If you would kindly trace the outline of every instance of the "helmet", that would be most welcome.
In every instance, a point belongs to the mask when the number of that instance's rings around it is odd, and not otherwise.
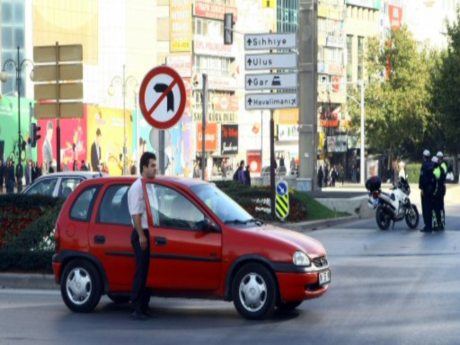
[[[430,157],[431,155],[430,151],[426,149],[423,151],[423,156],[426,157]]]
[[[433,156],[432,158],[432,162],[436,164],[437,162],[438,164],[439,160],[437,156]]]
[[[438,158],[443,158],[443,153],[440,151],[438,151],[436,155]]]

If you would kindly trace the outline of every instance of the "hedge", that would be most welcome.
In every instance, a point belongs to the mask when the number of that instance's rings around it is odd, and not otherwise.
[[[30,196],[18,194],[0,195],[0,271],[36,271],[51,272],[51,260],[54,249],[54,236],[53,231],[57,217],[62,206],[63,200],[42,196]]]

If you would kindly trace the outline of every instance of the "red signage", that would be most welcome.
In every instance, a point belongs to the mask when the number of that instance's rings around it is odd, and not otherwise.
[[[233,13],[235,23],[237,20],[237,8],[232,6],[228,6],[224,4],[215,3],[214,1],[196,0],[194,8],[194,15],[199,17],[212,18],[210,19],[224,20],[224,13]]]
[[[401,27],[402,23],[403,11],[402,7],[397,6],[393,5],[389,5],[388,7],[389,15],[390,25],[392,29],[398,29]]]
[[[217,133],[217,123],[207,123],[205,131],[205,151],[208,152],[212,152],[217,151],[217,140],[218,142]],[[201,123],[197,123],[197,151],[201,152],[202,146],[202,127]]]
[[[247,163],[249,167],[251,173],[260,173],[262,168],[262,163],[261,158],[262,160],[262,154],[260,150],[257,150],[253,151],[247,151]]]

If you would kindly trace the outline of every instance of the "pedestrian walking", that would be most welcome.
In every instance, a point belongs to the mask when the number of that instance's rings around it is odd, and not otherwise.
[[[240,182],[241,184],[245,184],[245,179],[244,164],[244,160],[241,160],[239,165],[233,176],[233,180],[236,181]]]
[[[424,223],[424,228],[420,230],[423,232],[432,232],[432,222],[433,200],[433,195],[435,182],[433,172],[433,164],[430,159],[431,154],[429,150],[423,150],[423,161],[420,172],[419,181],[419,188],[421,192],[422,211]]]
[[[25,174],[26,186],[30,185],[32,182],[32,177],[33,165],[32,160],[28,160],[25,171]]]
[[[9,160],[7,165],[5,181],[6,181],[6,189],[8,194],[10,194],[14,193],[15,179],[15,173],[14,162],[11,160]]]
[[[244,171],[244,177],[245,179],[244,184],[250,186],[251,186],[251,182],[250,169],[249,165],[247,165]]]
[[[319,168],[317,177],[318,183],[319,188],[322,188],[324,176],[323,169],[321,165],[320,168]]]
[[[151,309],[149,308],[150,296],[150,291],[146,285],[149,270],[150,254],[150,235],[149,233],[145,197],[143,187],[143,179],[152,180],[156,177],[156,157],[154,153],[150,152],[144,152],[141,157],[140,162],[141,177],[136,180],[131,186],[128,192],[128,204],[129,212],[132,218],[133,229],[131,235],[131,244],[134,250],[136,265],[135,273],[131,295],[131,309],[132,307],[131,317],[136,320],[144,320],[151,316]],[[151,204],[152,209],[158,208],[158,204],[152,184],[147,189],[149,200],[154,203]],[[158,224],[158,217],[154,214],[154,222]]]
[[[5,167],[1,158],[0,161],[0,194],[3,193],[3,188],[5,177]]]

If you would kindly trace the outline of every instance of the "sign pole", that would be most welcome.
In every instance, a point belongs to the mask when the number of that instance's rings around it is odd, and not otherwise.
[[[272,108],[270,111],[270,179],[271,201],[271,213],[272,219],[275,219],[275,206],[276,198],[275,193],[276,195],[275,176],[275,154],[274,131],[274,111]],[[270,72],[272,73],[275,71],[271,70]],[[270,93],[274,93],[271,90]],[[269,51],[272,53],[272,50]]]
[[[205,165],[206,161],[205,152],[206,124],[207,114],[207,104],[208,98],[207,91],[207,74],[203,73],[202,76],[202,145],[201,164],[201,168],[202,180],[205,180]]]
[[[56,83],[57,105],[57,122],[56,135],[56,139],[57,145],[56,143],[57,151],[57,157],[56,161],[57,163],[57,167],[56,171],[59,172],[61,171],[61,167],[60,146],[61,139],[60,126],[60,118],[61,114],[60,109],[60,87],[59,80],[60,82],[59,60],[59,44],[60,43],[56,42]]]

